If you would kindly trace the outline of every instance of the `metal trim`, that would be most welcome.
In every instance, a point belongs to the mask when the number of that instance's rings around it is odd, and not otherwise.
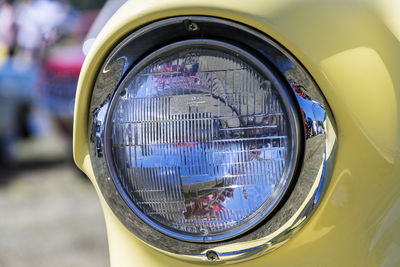
[[[217,18],[194,16],[168,18],[148,25],[128,36],[111,52],[99,72],[93,91],[90,107],[90,156],[97,182],[104,197],[113,212],[126,227],[139,238],[153,247],[171,256],[193,262],[213,263],[238,262],[259,256],[273,250],[289,240],[304,224],[318,205],[330,179],[336,144],[336,135],[332,116],[322,94],[305,69],[282,47],[270,38],[259,32],[246,26],[230,21]],[[156,230],[136,215],[121,196],[113,181],[104,156],[104,139],[106,118],[112,96],[125,76],[143,57],[167,44],[190,39],[203,38],[208,35],[209,39],[217,39],[255,53],[276,68],[276,71],[290,87],[303,116],[304,136],[304,157],[297,181],[286,201],[265,220],[251,230],[235,238],[214,243],[195,243],[175,239]],[[194,23],[197,27],[196,31],[186,27]],[[246,39],[246,45],[241,41]]]
[[[299,146],[301,142],[300,133],[301,133],[298,116],[299,111],[287,93],[286,85],[281,82],[264,64],[245,51],[235,46],[219,41],[207,39],[193,39],[178,42],[164,46],[146,57],[136,65],[129,72],[118,87],[113,96],[107,112],[105,124],[105,132],[103,140],[106,161],[113,181],[117,189],[124,200],[140,218],[155,229],[174,238],[190,242],[203,242],[207,243],[226,240],[237,236],[251,229],[267,217],[282,199],[292,181],[299,158],[300,150]],[[278,184],[275,193],[279,195],[275,198],[271,195],[269,199],[272,204],[265,202],[262,206],[271,206],[271,208],[263,212],[261,217],[256,220],[252,221],[236,230],[234,228],[230,231],[216,235],[204,237],[185,234],[180,234],[163,226],[144,215],[131,199],[127,195],[120,182],[112,162],[111,143],[110,145],[111,134],[112,114],[119,96],[134,75],[135,75],[151,62],[152,62],[162,55],[171,54],[175,51],[181,49],[189,48],[200,47],[218,50],[225,50],[251,63],[258,71],[266,76],[272,82],[279,93],[290,122],[291,146],[291,153],[287,154],[293,156],[287,161],[291,164],[285,170],[283,176],[287,177]]]

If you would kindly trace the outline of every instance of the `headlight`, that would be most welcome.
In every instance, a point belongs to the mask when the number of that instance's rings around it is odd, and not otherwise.
[[[119,43],[109,55],[99,72],[93,92],[90,106],[91,118],[91,134],[90,153],[93,169],[100,189],[109,206],[125,227],[145,242],[169,255],[196,262],[207,260],[238,261],[270,251],[287,241],[304,223],[317,205],[329,180],[335,145],[335,134],[325,101],[308,73],[285,49],[261,33],[234,22],[205,17],[178,17],[159,21],[138,30]]]
[[[257,224],[271,212],[286,191],[292,180],[298,153],[298,124],[296,110],[284,87],[265,65],[248,53],[234,46],[220,41],[204,40],[188,40],[166,46],[148,56],[129,73],[114,96],[107,119],[106,146],[108,165],[116,182],[127,195],[131,206],[140,217],[159,230],[174,237],[190,241],[212,241],[224,239],[237,235]]]

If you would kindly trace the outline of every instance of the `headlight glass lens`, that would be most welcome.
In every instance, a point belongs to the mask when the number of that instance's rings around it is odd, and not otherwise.
[[[115,174],[114,179],[131,202],[133,210],[160,231],[181,239],[197,241],[209,241],[225,239],[244,232],[265,218],[277,204],[287,189],[291,180],[297,151],[293,149],[296,132],[292,126],[293,111],[282,93],[283,89],[269,72],[264,72],[252,61],[250,56],[228,48],[200,46],[193,45],[168,50],[129,74],[114,97],[108,117],[110,157],[109,163]]]

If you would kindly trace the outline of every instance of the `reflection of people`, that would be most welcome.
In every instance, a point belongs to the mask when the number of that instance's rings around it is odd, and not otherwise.
[[[291,85],[295,91],[297,95],[304,99],[308,100],[312,100],[311,99],[307,94],[305,90],[304,86],[298,84],[292,80],[289,80],[289,81]]]
[[[234,193],[234,188],[223,188],[225,189],[215,190],[209,194],[196,197],[196,201],[190,201],[186,206],[186,210],[184,213],[185,219],[189,219],[194,218],[191,216],[203,216],[208,215],[209,218],[216,216],[215,213],[225,209],[223,202],[227,200],[232,198]]]

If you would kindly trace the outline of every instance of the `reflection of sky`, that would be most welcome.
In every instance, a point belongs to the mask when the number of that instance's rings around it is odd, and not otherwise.
[[[137,98],[151,97],[152,95],[153,77],[154,76],[148,76],[146,77],[137,77],[134,82],[135,82],[137,87],[139,84],[139,86],[136,91],[135,94]]]
[[[261,185],[262,184],[255,186],[248,186],[244,189],[243,187],[237,187],[234,192],[233,197],[224,201],[223,204],[227,210],[245,209],[247,208],[243,203],[247,203],[252,209],[253,212],[256,208],[260,207],[263,202],[271,195],[273,189],[274,189],[275,185],[271,184],[267,184]],[[249,197],[245,197],[245,195],[248,196]],[[246,192],[243,191],[246,190]]]
[[[245,167],[247,162],[252,163],[261,161],[251,157],[249,152],[233,152],[240,150],[242,146],[235,144],[227,144],[223,146],[215,147],[211,147],[199,145],[193,146],[183,146],[171,148],[169,144],[157,145],[150,149],[150,154],[144,156],[141,147],[136,148],[137,157],[136,160],[139,168],[152,168],[163,167],[159,172],[159,176],[167,176],[180,177],[181,183],[189,186],[189,194],[193,195],[223,191],[225,187],[234,188],[233,195],[231,198],[226,198],[221,204],[228,210],[242,210],[247,212],[252,212],[261,206],[270,195],[280,179],[283,169],[278,167],[277,164],[270,170],[262,169],[258,174],[254,174],[250,177],[247,176],[249,170]],[[271,148],[262,152],[263,157],[284,160],[283,154],[272,148]],[[131,161],[132,167],[135,166],[135,160],[133,157]],[[247,158],[245,164],[237,164]],[[136,153],[131,150],[131,154]],[[178,169],[180,173],[175,173]]]
[[[311,115],[315,116],[311,119],[315,121],[319,121],[323,122],[325,119],[325,114],[324,110],[318,103],[308,99],[303,98],[296,94],[296,97],[300,105],[304,111],[307,117],[310,117]],[[283,73],[285,73],[290,70],[294,69],[294,67],[293,63],[284,56],[282,55],[275,55],[274,61],[276,66]]]
[[[304,111],[307,117],[313,116],[311,119],[315,121],[319,121],[323,122],[325,119],[325,113],[323,108],[316,102],[311,100],[305,99],[297,95],[296,95],[300,105]]]

